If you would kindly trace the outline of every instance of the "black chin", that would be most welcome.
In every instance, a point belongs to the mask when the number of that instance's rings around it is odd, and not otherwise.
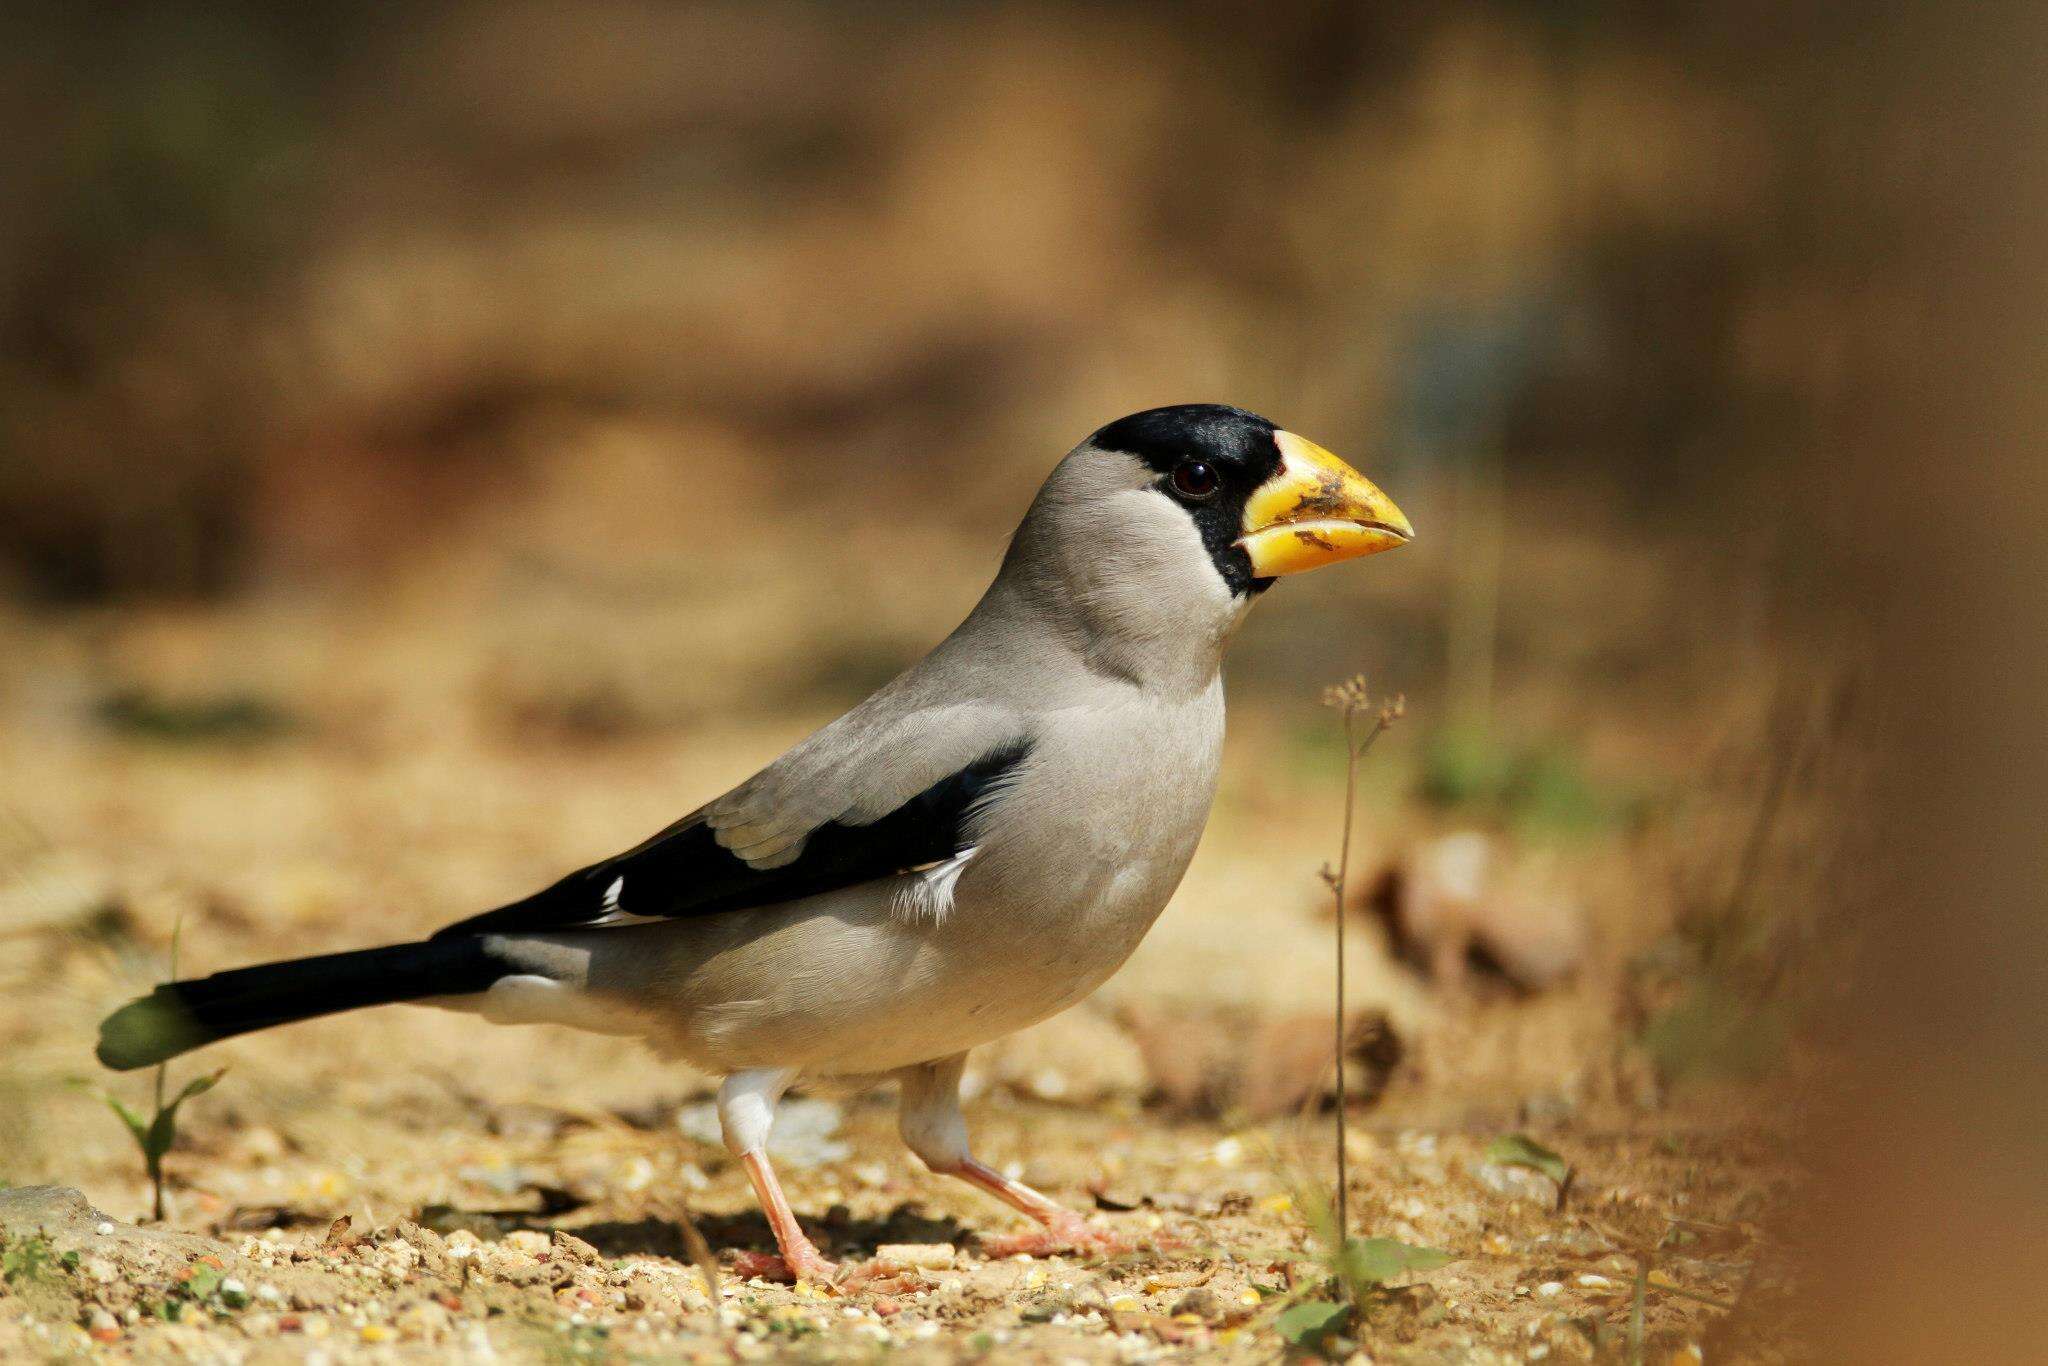
[[[1233,596],[1255,597],[1271,584],[1272,580],[1259,578],[1254,575],[1249,555],[1236,541],[1237,516],[1206,517],[1198,514],[1194,519],[1215,567]]]

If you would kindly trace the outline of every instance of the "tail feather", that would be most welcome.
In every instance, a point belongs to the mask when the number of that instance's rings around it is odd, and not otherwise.
[[[529,971],[495,953],[489,938],[471,937],[402,944],[255,966],[158,986],[154,991],[119,1008],[102,1023],[96,1056],[109,1068],[125,1070],[151,1065],[211,1042],[278,1025],[364,1007],[484,991],[506,974]]]

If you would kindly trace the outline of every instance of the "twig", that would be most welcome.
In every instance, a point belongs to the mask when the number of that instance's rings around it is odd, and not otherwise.
[[[160,1224],[165,1220],[166,1212],[164,1182],[160,1157],[149,1164],[153,1198],[153,1222]],[[154,1116],[161,1116],[165,1108],[168,1062],[159,1062],[154,1071]],[[184,917],[181,913],[174,922],[169,954],[169,979],[174,981],[178,980],[181,938]]]
[[[1370,746],[1405,712],[1405,698],[1399,695],[1378,707],[1361,739],[1359,732],[1360,718],[1374,707],[1363,675],[1325,690],[1324,704],[1340,710],[1347,756],[1340,854],[1334,874],[1325,866],[1324,875],[1332,889],[1335,908],[1335,997],[1334,1032],[1336,1144],[1336,1246],[1341,1253],[1348,1240],[1348,1179],[1345,1126],[1347,1111],[1345,1064],[1347,1039],[1346,1020],[1346,906],[1359,765]]]

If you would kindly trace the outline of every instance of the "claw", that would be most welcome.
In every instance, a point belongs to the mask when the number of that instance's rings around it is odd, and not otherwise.
[[[734,1274],[741,1279],[759,1278],[785,1283],[808,1281],[823,1284],[835,1283],[840,1274],[840,1267],[811,1249],[806,1256],[802,1250],[793,1250],[796,1254],[793,1259],[780,1255],[749,1251],[738,1252],[735,1259]]]

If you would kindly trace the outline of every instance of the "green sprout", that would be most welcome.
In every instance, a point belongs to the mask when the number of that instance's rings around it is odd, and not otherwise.
[[[1334,1207],[1318,1191],[1304,1190],[1295,1199],[1307,1218],[1313,1245],[1307,1257],[1324,1274],[1301,1282],[1294,1293],[1285,1297],[1272,1326],[1293,1349],[1332,1359],[1348,1356],[1355,1346],[1355,1334],[1378,1305],[1390,1298],[1389,1283],[1408,1274],[1430,1272],[1458,1259],[1455,1254],[1440,1249],[1410,1245],[1387,1237],[1343,1237]]]
[[[190,1080],[173,1095],[168,1094],[168,1063],[159,1063],[154,1072],[153,1111],[147,1120],[111,1092],[100,1091],[101,1098],[125,1125],[141,1153],[152,1188],[153,1221],[161,1223],[166,1217],[165,1184],[162,1160],[176,1143],[178,1114],[183,1103],[214,1088],[226,1073],[225,1067]],[[169,973],[172,980],[177,979],[182,920],[173,929],[170,952]]]

